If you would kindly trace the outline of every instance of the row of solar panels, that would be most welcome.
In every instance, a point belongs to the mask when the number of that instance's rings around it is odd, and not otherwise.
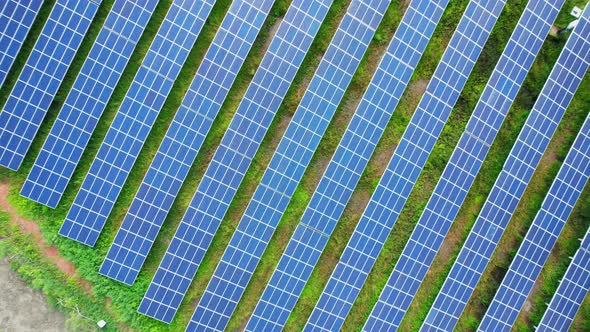
[[[353,1],[333,38],[191,320],[189,329],[224,329],[262,255],[385,12],[389,1]],[[141,304],[139,312],[170,323],[281,102],[332,1],[293,0],[205,174]],[[346,205],[448,2],[413,0],[409,6],[379,66],[247,326],[247,330],[282,329]],[[339,330],[412,189],[504,5],[504,1],[475,1],[470,2],[416,111],[377,188],[309,320],[308,329]],[[207,133],[274,1],[233,1],[147,173],[99,272],[132,285]],[[563,2],[531,1],[527,6],[433,194],[364,329],[397,328],[442,242]],[[144,60],[83,183],[60,233],[89,246],[94,244],[158,114],[214,3],[174,0]],[[565,110],[589,65],[589,11],[585,11],[559,58],[473,230],[422,328],[452,330]],[[116,0],[23,187],[22,195],[55,208],[128,60],[157,3]],[[0,164],[17,170],[98,7],[97,2],[57,1],[1,115]],[[555,216],[555,199],[571,209],[587,179],[588,165],[584,127],[556,180],[555,189],[531,228],[535,250],[525,242],[480,327],[485,330],[510,328],[523,304],[513,294],[529,294],[522,280],[534,280],[546,257],[533,251],[549,252],[569,212]],[[2,15],[29,28],[42,1],[13,3],[2,8]],[[2,68],[9,68],[27,32],[11,37],[7,29],[2,36]],[[25,5],[28,16],[9,9]],[[537,221],[544,233],[535,230]]]

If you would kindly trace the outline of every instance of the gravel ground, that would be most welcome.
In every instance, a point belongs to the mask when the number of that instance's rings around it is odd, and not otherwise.
[[[50,307],[41,293],[30,288],[15,272],[11,270],[6,260],[0,260],[0,331],[10,332],[15,331],[66,331],[65,326],[65,318],[63,314]]]

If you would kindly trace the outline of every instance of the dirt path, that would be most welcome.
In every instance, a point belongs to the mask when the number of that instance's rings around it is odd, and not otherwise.
[[[31,234],[35,239],[44,255],[48,257],[58,268],[61,271],[69,277],[76,277],[76,268],[72,263],[60,256],[56,248],[48,244],[42,236],[39,226],[34,222],[20,217],[6,199],[8,195],[9,187],[8,183],[0,183],[0,209],[8,213],[10,217],[10,222],[14,223],[18,225],[22,233],[27,234]],[[86,287],[90,289],[89,285],[80,279],[80,282]]]
[[[0,330],[5,331],[66,331],[65,324],[65,318],[63,314],[51,308],[46,302],[41,292],[31,289],[27,285],[15,272],[11,270],[6,260],[0,260],[0,302]]]

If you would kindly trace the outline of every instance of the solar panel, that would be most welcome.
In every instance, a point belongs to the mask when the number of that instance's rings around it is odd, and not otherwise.
[[[328,10],[330,2],[313,0],[297,0],[292,3],[276,33],[230,125],[204,176],[203,180],[165,255],[141,304],[139,311],[153,317],[169,322],[174,315],[228,207],[280,104],[288,89]],[[273,2],[267,2],[265,11],[269,8]]]
[[[195,1],[191,0],[174,0],[151,45],[114,119],[66,218],[60,230],[60,234],[87,245],[94,245],[153,124],[181,69],[213,5],[214,0]]]
[[[394,154],[341,259],[340,272],[334,272],[335,282],[328,286],[330,292],[337,295],[338,289],[342,290],[342,298],[348,297],[354,301],[384,244],[412,189],[449,116],[452,109],[503,7],[505,2],[471,1],[468,5],[429,86],[401,140]],[[364,327],[365,330],[396,329],[399,325],[409,303],[408,298],[392,296],[391,277]],[[410,267],[403,258],[399,260],[398,267]],[[353,276],[348,277],[344,274],[352,268],[357,268]],[[415,290],[406,288],[402,291],[411,293]],[[403,282],[393,286],[409,286]],[[406,270],[408,274],[416,271]]]
[[[536,331],[568,331],[571,324],[590,289],[590,228],[573,258],[559,286],[542,318],[541,322]]]
[[[504,230],[516,208],[532,175],[572,96],[588,66],[580,57],[588,57],[584,52],[588,52],[575,45],[581,45],[579,32],[574,32],[568,41],[564,50],[552,72],[550,80],[546,83],[510,154],[505,162],[504,167],[498,178],[450,272],[442,287],[426,320],[427,324],[435,325],[434,320],[443,321],[443,325],[453,328],[487,265]],[[576,67],[570,64],[583,66]]]
[[[555,18],[563,1],[557,1],[553,4],[547,1],[529,2],[529,3],[503,53],[472,115],[466,130],[462,135],[438,183],[402,253],[386,287],[387,304],[377,304],[380,311],[397,318],[392,322],[398,326],[432,263],[476,176],[503,121]],[[334,274],[349,279],[346,267],[350,266],[358,268],[364,267],[367,261],[362,255],[349,250],[344,260],[343,269]],[[348,299],[345,288],[333,282],[329,287],[333,293],[345,293],[336,297],[342,301]],[[431,326],[426,323],[428,328],[450,324],[448,319],[434,319]],[[346,287],[353,287],[355,283],[345,282]],[[453,328],[439,327],[445,331]],[[329,298],[330,303],[335,303],[333,299]]]
[[[254,198],[224,254],[193,316],[192,329],[200,329],[206,326],[212,326],[216,329],[223,329],[241,297],[273,231],[294,192],[334,113],[370,41],[375,30],[387,8],[388,1],[369,3],[362,3],[355,10],[352,6],[349,13],[370,27],[357,29],[348,19],[344,19],[344,24],[336,33],[335,42],[328,47],[326,58],[322,61],[288,127],[255,193]],[[324,3],[323,17],[331,3]],[[367,9],[367,14],[361,14]]]
[[[313,77],[275,153],[283,157],[281,167],[295,177],[302,175],[331,119],[355,71],[359,64],[390,1],[383,0],[366,3],[354,1],[345,15]],[[219,266],[203,295],[188,326],[188,330],[200,330],[205,328],[224,329],[240,298],[246,285],[246,274],[239,273],[238,270],[253,271],[255,266],[254,255],[261,255],[262,248],[253,243],[249,245],[245,242],[234,248],[235,241],[228,249],[224,259]],[[280,192],[284,187],[274,182],[269,184],[273,190],[270,195],[277,193],[283,197],[268,204],[281,204],[284,209],[288,201],[288,193]],[[297,186],[293,178],[289,185]],[[276,175],[275,180],[280,181],[280,177]],[[271,163],[271,168],[276,167]]]
[[[1,87],[27,35],[44,0],[8,0],[0,4],[0,85]]]
[[[213,41],[164,139],[128,211],[100,270],[105,275],[122,282],[133,284],[166,216],[192,164],[203,141],[251,47],[270,9],[270,5],[262,10],[245,2],[234,2]]]
[[[58,89],[91,22],[97,11],[100,1],[57,0],[23,68],[17,81],[0,114],[0,165],[13,170],[18,170]]]
[[[294,137],[295,130],[310,126],[302,122],[307,121],[309,110],[303,107],[294,115],[293,120],[270,163],[239,225],[226,250],[205,294],[211,293],[211,297],[217,296],[222,297],[227,288],[234,290],[232,297],[239,299],[248,283],[270,239],[310,160],[310,156],[317,147],[317,142],[306,141],[304,136]],[[373,79],[343,139],[344,145],[338,148],[336,154],[347,154],[337,158],[341,161],[361,156],[366,163],[389,119],[436,24],[429,21],[418,30],[408,29],[408,23],[404,21],[405,26],[397,29],[399,32],[392,42]],[[415,6],[411,4],[409,12],[403,20],[420,22]],[[309,153],[289,153],[289,147],[293,143],[310,149]],[[226,312],[232,312],[235,307],[234,302],[224,303]],[[265,326],[260,321],[254,324],[256,330],[266,330]],[[325,127],[319,126],[314,131],[316,135],[321,136]],[[359,163],[357,173],[362,172],[364,165]],[[365,148],[365,142],[371,145],[364,151],[356,151]],[[246,267],[238,268],[245,261],[249,261]],[[444,11],[434,6],[431,10]],[[427,7],[423,1],[421,7]],[[405,44],[410,38],[412,42]],[[323,105],[318,105],[321,110]],[[321,116],[326,119],[326,115]]]
[[[348,174],[355,173],[358,177],[362,171],[354,168],[354,160],[350,167],[352,171],[345,172],[336,170],[336,166],[347,163],[336,155],[333,162],[327,169],[326,174],[336,173],[333,178],[323,177],[309,204],[274,273],[262,296],[250,322],[267,320],[280,327],[284,324],[310,275],[327,241],[344,209],[346,201],[351,191],[339,183],[350,181],[347,177],[354,178]],[[341,194],[349,190],[346,195]],[[253,330],[254,325],[250,325]]]
[[[136,1],[117,0],[113,5],[98,36],[87,57],[41,150],[21,190],[21,195],[52,208],[56,207],[93,132],[120,77],[144,29],[148,22],[157,3],[157,0],[134,2]]]
[[[483,319],[478,330],[483,331],[509,331],[541,271],[575,204],[590,176],[590,114],[586,120],[547,194],[513,261]],[[587,15],[578,23],[585,25],[585,37],[590,37],[590,26]],[[588,40],[585,40],[586,47],[579,45],[589,55]],[[590,13],[588,9],[586,14]]]
[[[558,12],[558,8],[551,7],[545,2],[530,2],[495,69],[451,158],[411,238],[402,254],[407,274],[394,276],[404,283],[404,290],[398,293],[397,308],[389,313],[396,318],[393,322],[397,327],[414,295],[414,291],[423,279],[425,270],[430,264],[474,179],[501,124],[550,28],[551,24]],[[364,283],[391,228],[374,227],[371,223],[383,223],[387,220],[394,221],[403,205],[398,205],[398,210],[380,217],[380,210],[376,204],[379,199],[384,205],[395,207],[397,203],[379,198],[371,201],[324,290],[307,324],[315,327],[320,322],[327,324],[337,321],[342,324]],[[399,179],[397,193],[401,198],[405,189],[409,195],[406,182]],[[421,269],[416,268],[414,259],[419,259]],[[434,324],[447,324],[446,320],[436,320]],[[402,274],[396,266],[396,272]],[[386,328],[380,325],[374,328]]]

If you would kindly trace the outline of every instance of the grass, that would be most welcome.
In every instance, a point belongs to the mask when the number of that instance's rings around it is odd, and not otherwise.
[[[57,246],[61,254],[75,264],[79,274],[91,284],[97,299],[110,298],[109,308],[114,320],[137,330],[183,330],[223,252],[344,12],[349,0],[335,0],[239,189],[176,317],[170,326],[148,319],[135,311],[168,244],[264,53],[265,42],[271,37],[272,26],[277,24],[289,6],[289,0],[277,0],[216,119],[166,220],[135,286],[128,287],[100,276],[96,272],[186,90],[231,1],[217,1],[145,144],[94,250],[55,235],[172,0],[160,1],[100,121],[57,210],[52,210],[22,198],[17,194],[114,0],[105,0],[73,62],[20,171],[16,173],[0,170],[0,179],[11,182],[10,202],[28,218],[38,221],[47,240]],[[359,330],[386,281],[462,131],[496,61],[527,1],[511,1],[506,7],[393,231],[343,327],[345,330]],[[287,330],[301,329],[318,298],[406,126],[422,93],[425,83],[432,74],[468,0],[451,1],[344,214],[286,326]],[[273,271],[403,13],[403,3],[392,3],[229,324],[230,330],[242,328]],[[402,326],[404,330],[415,330],[427,312],[458,251],[484,201],[564,41],[564,38],[548,38],[511,110],[446,241],[455,244],[444,255],[438,255]],[[461,329],[472,329],[480,318],[586,113],[585,106],[590,102],[590,79],[584,80],[542,162],[505,237],[460,322]],[[540,292],[534,292],[530,299],[536,304],[529,317],[522,317],[519,327],[538,321],[543,310],[538,304],[547,302],[566,261],[562,259],[577,248],[577,235],[588,225],[586,212],[577,208],[560,239],[552,260],[560,264],[546,266]],[[6,99],[54,1],[46,1],[0,94],[0,104]],[[586,305],[575,321],[578,327],[590,325],[590,311]],[[581,1],[566,1],[564,12]],[[567,25],[567,14],[558,18],[558,24]],[[588,202],[588,189],[580,202]]]
[[[3,211],[0,215],[0,258],[7,260],[11,268],[35,289],[43,291],[46,299],[50,305],[65,313],[67,318],[66,325],[70,330],[93,330],[96,322],[100,319],[113,320],[102,301],[91,296],[84,291],[82,287],[74,282],[58,270],[54,264],[39,250],[38,244],[32,236],[19,233],[18,227],[9,223],[10,216]],[[115,331],[117,327],[116,323],[105,326],[105,331]]]

